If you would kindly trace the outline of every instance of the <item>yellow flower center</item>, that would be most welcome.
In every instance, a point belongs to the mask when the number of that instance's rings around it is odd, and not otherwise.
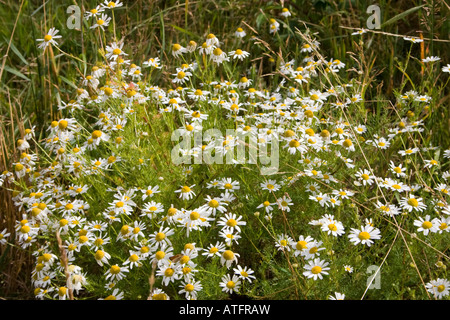
[[[309,253],[314,254],[318,252],[318,248],[316,247],[312,247],[309,251]]]
[[[120,208],[124,206],[124,202],[120,201],[118,201],[115,206],[118,208]]]
[[[213,199],[209,201],[208,205],[213,208],[215,208],[219,207],[219,202],[217,200]]]
[[[422,228],[425,229],[429,229],[433,226],[431,222],[429,221],[424,221],[422,224]]]
[[[124,225],[122,226],[120,231],[122,235],[124,235],[128,234],[129,230],[129,226],[128,225]]]
[[[21,163],[17,163],[15,166],[15,171],[20,171],[24,169],[24,167]]]
[[[103,259],[104,255],[105,255],[103,251],[101,250],[97,250],[95,254],[95,258],[96,260],[100,260]]]
[[[129,259],[131,262],[135,262],[139,260],[139,256],[135,254],[134,254],[130,256]]]
[[[216,56],[220,56],[223,52],[220,48],[216,48],[215,50],[214,48],[213,54]]]
[[[304,114],[309,118],[313,118],[314,115],[312,111],[310,110],[306,110]]]
[[[227,182],[224,186],[225,189],[232,189],[232,184],[228,183]]]
[[[346,139],[345,141],[344,139],[343,146],[346,147],[347,147],[347,148],[352,146],[353,144],[351,140],[350,139]]]
[[[172,216],[176,214],[177,213],[177,209],[172,207],[168,209],[168,216]]]
[[[34,208],[31,210],[32,216],[36,217],[37,216],[42,212],[42,210],[36,207],[37,208]]]
[[[135,96],[137,92],[135,90],[129,89],[125,92],[127,93],[127,97],[130,98],[134,96],[134,94]],[[117,128],[120,129],[121,129],[122,126],[118,125],[117,124]],[[140,73],[136,71],[139,71],[137,69],[134,73],[134,74],[138,74]]]
[[[300,146],[299,140],[298,142],[296,139],[292,139],[289,143],[289,147],[294,148],[296,148]]]
[[[184,273],[182,274],[187,274],[191,273],[192,269],[188,267],[184,267],[184,268],[180,270]]]
[[[113,89],[108,87],[106,87],[105,89],[104,87],[104,92],[106,95],[111,96],[113,93]]]
[[[419,203],[418,202],[415,198],[410,198],[407,202],[410,206],[417,207],[418,207]]]
[[[58,291],[59,296],[64,296],[66,294],[67,290],[67,288],[65,287],[60,287]]]
[[[234,219],[229,219],[226,224],[231,227],[235,227],[237,225],[237,221]]]
[[[165,252],[161,251],[157,251],[159,252],[156,252],[155,256],[157,260],[160,260],[164,258],[165,256]]]
[[[102,132],[100,130],[96,130],[92,132],[92,137],[93,139],[97,139],[101,137],[102,136]]]
[[[186,284],[184,288],[186,290],[184,291],[190,292],[194,291],[194,286],[191,284]]]
[[[303,240],[299,240],[301,241],[298,241],[296,245],[296,249],[301,250],[306,249],[307,247],[307,242]]]
[[[190,259],[189,256],[185,255],[180,259],[179,263],[180,262],[182,264],[187,264],[185,263],[189,262]]]
[[[52,256],[51,254],[46,253],[42,255],[42,257],[45,262],[49,262],[51,260]]]
[[[322,270],[323,269],[319,266],[314,266],[311,270],[312,273],[315,274],[319,274]]]
[[[181,49],[181,45],[177,44],[174,44],[172,48],[173,51],[175,52]]]
[[[110,268],[110,273],[113,274],[118,274],[121,270],[119,266],[115,265]]]
[[[190,219],[192,220],[196,220],[200,218],[200,214],[198,212],[194,211],[190,213]]]
[[[225,260],[233,260],[235,256],[233,252],[231,250],[227,250],[225,251],[224,251],[223,255],[222,255]]]
[[[370,234],[368,232],[362,231],[364,232],[360,232],[358,236],[358,237],[361,241],[370,239]]]
[[[158,293],[160,294],[156,294],[152,295],[152,299],[155,300],[166,300],[166,294],[162,293]]]
[[[220,250],[218,248],[214,247],[212,247],[209,251],[209,253],[213,254],[218,252]]]
[[[173,276],[174,272],[174,269],[170,268],[167,268],[164,273],[164,276],[169,277]]]
[[[62,130],[66,129],[68,125],[68,121],[66,120],[60,120],[58,123],[58,127]]]
[[[165,233],[160,232],[156,234],[155,239],[156,241],[160,241],[164,240],[166,236]]]
[[[286,130],[284,133],[284,137],[288,137],[287,138],[291,137],[295,135],[295,132],[291,130]]]

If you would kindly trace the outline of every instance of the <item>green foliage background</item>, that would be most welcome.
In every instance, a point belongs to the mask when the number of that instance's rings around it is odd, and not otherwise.
[[[124,48],[137,64],[151,57],[159,57],[164,65],[173,66],[177,63],[170,53],[171,43],[201,42],[208,33],[215,33],[228,49],[237,46],[250,52],[264,74],[274,72],[279,64],[278,51],[286,60],[298,57],[302,43],[295,29],[305,32],[308,27],[321,43],[321,51],[326,57],[344,60],[349,68],[364,69],[364,74],[344,73],[343,83],[353,78],[365,84],[364,103],[354,118],[365,121],[369,131],[377,132],[398,117],[385,101],[395,101],[396,93],[412,90],[427,93],[436,102],[427,110],[422,110],[418,105],[410,110],[401,110],[403,116],[411,110],[419,118],[427,117],[427,125],[433,133],[424,137],[424,144],[446,147],[450,146],[449,87],[423,74],[420,66],[421,45],[412,45],[397,35],[420,36],[430,39],[423,49],[424,56],[438,56],[446,63],[450,62],[449,45],[449,6],[443,1],[377,1],[381,9],[383,27],[365,38],[365,44],[350,35],[350,28],[363,28],[369,15],[365,10],[372,1],[284,1],[284,6],[289,8],[294,15],[282,23],[283,32],[275,38],[268,33],[268,19],[277,16],[282,7],[279,2],[262,0],[222,1],[142,1],[126,1],[126,6],[115,10],[117,36],[126,38]],[[0,6],[0,50],[2,58],[0,93],[0,173],[18,159],[14,144],[28,126],[36,125],[37,141],[45,137],[45,130],[49,123],[62,117],[57,109],[58,101],[70,101],[81,75],[86,73],[87,65],[77,60],[70,60],[55,50],[50,56],[43,56],[34,39],[41,38],[50,27],[58,28],[62,37],[61,50],[89,63],[100,61],[98,42],[93,33],[67,29],[67,6],[74,4],[85,10],[95,7],[98,1],[7,1]],[[327,282],[316,283],[311,291],[297,289],[314,286],[312,282],[299,284],[283,254],[278,252],[253,213],[265,197],[260,193],[260,203],[240,199],[241,205],[235,210],[245,215],[248,224],[243,234],[259,242],[243,241],[239,248],[243,265],[259,263],[255,276],[261,280],[255,284],[248,295],[255,299],[322,299],[331,293]],[[162,169],[170,166],[170,159],[165,155],[171,147],[168,136],[171,129],[156,110],[139,110],[136,119],[148,118],[152,125],[139,121],[129,126],[149,130],[151,139],[160,142],[131,146],[121,157],[151,159],[152,170],[144,171],[122,167],[109,178],[119,185],[127,181],[142,185],[156,184],[155,175],[162,176],[166,184],[182,184],[184,178],[180,168]],[[366,290],[367,266],[381,264],[395,234],[383,235],[383,245],[370,248],[352,248],[349,255],[338,254],[348,251],[348,242],[329,238],[324,245],[336,252],[334,265],[355,265],[354,274],[346,274],[342,267],[329,277],[338,288],[357,299]],[[426,297],[422,284],[402,241],[396,241],[384,266],[382,276],[383,290],[368,290],[367,299],[413,299]],[[10,298],[30,298],[31,256],[12,247],[0,250],[0,296]],[[302,214],[288,215],[289,223],[302,232],[308,228],[307,223],[317,215],[317,211],[311,211],[306,194],[290,192],[305,184],[299,179],[288,192],[294,194],[294,211]],[[434,265],[441,258],[432,248],[418,244],[409,238],[411,252],[422,275],[433,278],[435,271]],[[11,195],[2,189],[0,193],[0,229],[7,227],[11,229],[18,216],[11,202]],[[269,52],[265,46],[234,40],[233,31],[243,25],[255,28],[257,38],[264,39],[273,51]],[[247,172],[212,166],[208,175],[196,166],[193,174],[204,183],[224,172],[239,179]],[[370,161],[379,175],[386,173],[391,153],[370,155]],[[198,298],[225,298],[218,290],[218,282],[203,283],[205,289]],[[151,82],[167,88],[172,87],[169,69],[152,76]],[[94,200],[106,197],[105,185],[100,181],[87,181],[95,192],[90,195]],[[241,185],[242,194],[260,192],[254,190],[255,176],[246,176]],[[346,206],[339,214],[357,222],[358,209]],[[132,300],[148,295],[148,287],[130,288]],[[447,253],[448,237],[431,239],[432,244]],[[282,78],[266,77],[272,82],[262,83],[271,91]],[[209,265],[205,272],[218,273],[219,263]],[[412,61],[404,71],[405,59],[409,54]],[[238,76],[233,70],[226,70],[224,75]],[[216,75],[205,74],[206,80],[216,79]],[[279,170],[292,173],[288,166]],[[125,136],[132,137],[134,132],[124,132]],[[83,19],[84,31],[90,27]],[[313,236],[323,237],[318,230]],[[87,272],[96,277],[94,269]],[[160,202],[170,203],[170,197]],[[150,270],[142,270],[142,274],[149,274]],[[274,225],[284,222],[273,220]]]

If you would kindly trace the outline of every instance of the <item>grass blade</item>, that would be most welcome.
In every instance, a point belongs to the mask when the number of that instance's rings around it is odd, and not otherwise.
[[[381,28],[382,28],[391,24],[401,19],[402,19],[410,14],[415,12],[425,6],[426,5],[421,5],[409,9],[384,22],[381,26]]]
[[[10,67],[6,65],[4,67],[4,71],[5,69],[6,71],[11,73],[25,80],[29,81],[31,80],[22,73],[16,69]]]
[[[11,50],[15,53],[24,64],[26,65],[30,64],[28,62],[17,48],[11,40],[10,46]],[[6,39],[5,37],[5,41],[9,41]]]

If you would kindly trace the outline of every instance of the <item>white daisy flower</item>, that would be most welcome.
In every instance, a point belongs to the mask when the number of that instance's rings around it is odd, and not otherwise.
[[[418,227],[417,231],[419,232],[423,232],[423,233],[426,237],[431,231],[431,233],[435,233],[439,230],[436,224],[434,224],[430,218],[430,215],[426,215],[425,217],[419,217],[419,219],[414,221],[414,226]]]
[[[53,27],[49,31],[44,37],[43,39],[38,39],[36,40],[41,42],[38,46],[39,49],[44,49],[48,46],[50,45],[54,45],[56,46],[59,44],[54,40],[57,39],[62,38],[62,36],[56,34],[60,31]]]
[[[305,272],[302,274],[308,278],[312,278],[315,280],[319,279],[323,279],[323,275],[328,275],[327,269],[328,271],[331,268],[327,267],[330,264],[324,260],[320,260],[319,258],[315,258],[314,260],[309,260],[305,266],[304,265]]]
[[[373,240],[380,239],[381,239],[380,233],[379,229],[373,227],[369,225],[364,225],[366,226],[361,227],[361,229],[356,229],[352,228],[350,233],[348,237],[349,237],[350,241],[356,245],[360,243],[364,245],[366,245],[370,247],[373,243]]]

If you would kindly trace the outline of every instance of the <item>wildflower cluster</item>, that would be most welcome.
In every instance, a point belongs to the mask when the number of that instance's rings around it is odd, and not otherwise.
[[[0,232],[0,245],[14,243],[33,252],[35,263],[31,276],[36,298],[68,299],[74,294],[82,297],[85,290],[105,299],[136,298],[125,288],[150,281],[147,293],[149,299],[159,300],[174,297],[196,299],[213,286],[220,294],[247,293],[246,289],[258,284],[258,263],[251,259],[260,254],[254,230],[262,229],[271,240],[269,247],[303,269],[297,276],[303,279],[323,280],[342,271],[353,273],[353,266],[335,262],[334,255],[345,256],[350,247],[365,253],[383,246],[386,238],[399,229],[398,222],[402,217],[402,229],[424,241],[448,237],[450,218],[448,171],[441,170],[450,157],[450,149],[430,146],[421,138],[426,129],[426,121],[411,113],[400,116],[399,121],[374,132],[365,122],[352,118],[351,114],[365,104],[363,88],[355,81],[341,83],[346,63],[334,58],[326,59],[319,54],[320,42],[312,38],[301,43],[300,56],[280,61],[275,74],[283,80],[265,86],[254,63],[248,68],[252,53],[240,48],[229,48],[210,32],[202,42],[175,43],[170,46],[171,65],[163,65],[159,57],[149,57],[143,62],[134,61],[124,46],[125,41],[114,40],[105,45],[102,62],[91,66],[79,80],[72,100],[60,104],[58,108],[63,116],[50,122],[43,141],[37,141],[34,127],[27,129],[17,144],[20,156],[0,177],[1,185],[12,191],[14,204],[23,215],[13,229]],[[236,159],[230,167],[170,163],[170,133],[178,129],[195,145],[179,151],[192,160],[206,152],[217,157],[234,156],[242,137],[256,139],[258,149],[268,150],[279,140],[280,170],[271,176],[261,175],[255,158],[244,165]],[[124,4],[106,1],[84,15],[94,29],[106,30],[112,19],[107,12]],[[426,93],[408,91],[397,96],[402,110],[421,108],[434,102]],[[447,297],[450,287],[448,280],[440,278],[427,282],[426,290],[438,298]],[[195,139],[194,134],[216,127],[235,130],[233,134]],[[57,30],[52,28],[39,44],[41,50],[56,44]],[[165,70],[169,89],[154,82],[152,75]],[[280,31],[280,22],[270,18],[270,35]],[[243,42],[248,33],[240,26],[233,35]],[[326,298],[342,299],[346,296],[332,288]],[[366,158],[374,154],[390,156],[384,167],[378,158]],[[287,8],[279,14],[283,20],[292,15]],[[440,60],[430,56],[422,63],[435,63]],[[259,252],[242,251],[243,244]],[[441,70],[448,74],[448,65]]]

